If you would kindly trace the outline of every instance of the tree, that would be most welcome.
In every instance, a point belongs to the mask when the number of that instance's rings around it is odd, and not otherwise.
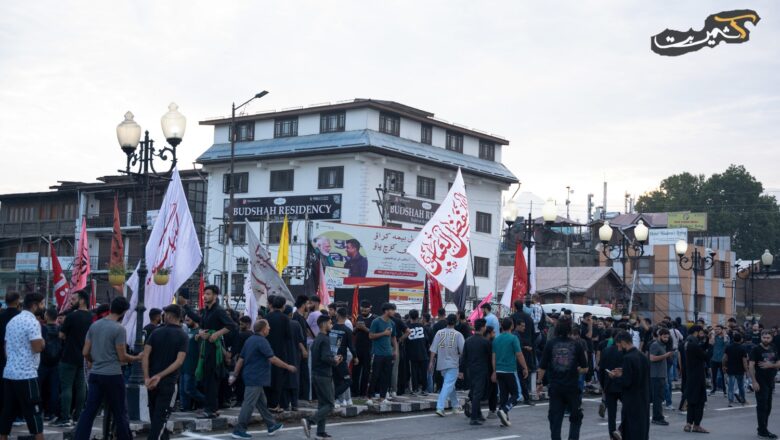
[[[650,192],[639,197],[636,205],[638,212],[677,212],[681,211],[704,212],[708,214],[708,236],[731,236],[733,249],[739,258],[750,260],[757,260],[766,248],[775,253],[780,249],[780,208],[775,197],[763,194],[763,185],[759,182],[741,165],[730,165],[724,173],[714,174],[708,178],[703,175],[695,176],[686,172],[668,177],[662,181],[658,189]]]

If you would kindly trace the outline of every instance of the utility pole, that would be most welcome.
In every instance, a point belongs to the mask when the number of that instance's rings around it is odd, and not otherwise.
[[[593,193],[589,193],[587,197],[587,206],[588,224],[590,224],[593,220],[593,211],[592,213],[593,207],[593,199],[594,195]]]
[[[50,289],[51,273],[52,263],[51,246],[56,243],[60,241],[61,239],[52,240],[51,233],[46,237],[41,236],[42,240],[47,243],[48,251],[48,260],[49,262],[46,273],[46,284],[45,303],[48,308],[50,297]]]
[[[570,194],[573,194],[574,191],[572,190],[570,186],[566,186],[567,194],[565,203],[566,205],[566,217],[568,221],[570,218],[570,202],[571,204],[570,198]]]

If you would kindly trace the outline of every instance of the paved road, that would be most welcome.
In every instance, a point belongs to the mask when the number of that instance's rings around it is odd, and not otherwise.
[[[402,438],[434,438],[444,440],[489,440],[542,439],[549,438],[546,403],[533,407],[517,407],[510,413],[511,427],[507,428],[499,426],[499,422],[494,419],[479,427],[469,426],[468,421],[463,415],[452,415],[442,418],[430,413],[346,421],[339,420],[329,425],[328,432],[337,439],[350,440],[386,440]],[[720,395],[710,398],[702,425],[711,431],[711,435],[701,436],[681,431],[685,421],[685,415],[678,412],[667,412],[668,427],[651,425],[650,437],[654,439],[672,440],[697,438],[716,439],[738,439],[755,438],[756,419],[754,406],[728,408],[726,400]],[[583,402],[585,416],[580,439],[607,439],[606,421],[597,416],[598,399],[588,399]],[[229,432],[216,433],[186,433],[176,436],[176,440],[224,440],[229,438]],[[301,427],[297,424],[284,428],[275,438],[288,439],[304,439]],[[774,414],[770,420],[770,431],[780,433],[780,415]],[[250,432],[255,438],[265,438],[267,433],[258,426],[253,426]],[[568,418],[564,423],[563,436],[568,432]],[[674,401],[679,402],[679,395],[675,395]],[[747,399],[753,399],[751,393]]]

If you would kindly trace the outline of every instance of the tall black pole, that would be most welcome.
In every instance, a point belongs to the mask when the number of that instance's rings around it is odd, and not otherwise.
[[[526,295],[530,297],[531,283],[531,249],[534,245],[533,238],[533,221],[531,215],[533,213],[529,212],[528,216],[526,232],[526,236],[527,240],[526,245],[527,256],[526,260],[527,272]]]
[[[699,313],[698,308],[698,283],[699,261],[699,256],[698,249],[694,246],[693,256],[692,254],[693,259],[692,270],[694,278],[693,283],[694,281],[694,323],[698,322],[698,317]]]

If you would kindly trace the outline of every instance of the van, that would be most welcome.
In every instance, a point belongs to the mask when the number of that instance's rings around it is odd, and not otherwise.
[[[586,312],[590,312],[594,317],[603,318],[612,317],[612,309],[608,308],[610,307],[561,303],[554,303],[552,304],[543,304],[541,305],[545,313],[549,314],[557,312],[561,314],[564,309],[572,311],[572,318],[575,323],[580,322],[581,318]]]

